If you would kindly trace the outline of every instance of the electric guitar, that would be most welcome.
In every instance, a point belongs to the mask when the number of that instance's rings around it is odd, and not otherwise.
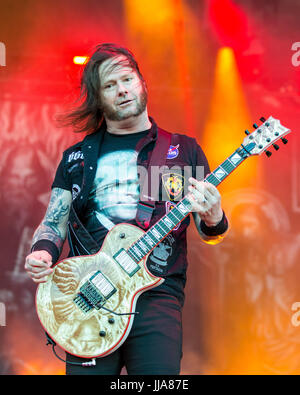
[[[100,250],[94,255],[67,258],[55,264],[53,270],[46,283],[42,283],[38,286],[36,296],[36,306],[39,319],[46,332],[60,347],[71,354],[86,358],[107,356],[121,346],[128,336],[134,320],[136,304],[139,296],[144,292],[161,284],[165,279],[152,275],[146,266],[147,259],[150,253],[191,211],[191,206],[188,194],[146,232],[138,227],[124,223],[114,226],[107,235]],[[284,144],[288,141],[283,137],[291,131],[280,124],[280,121],[270,116],[267,120],[261,118],[262,123],[259,127],[255,123],[253,132],[246,131],[247,136],[239,147],[216,169],[203,180],[217,186],[248,157],[266,152],[267,156],[271,156],[271,151],[266,150],[272,145],[277,151],[279,147],[275,142],[280,139]]]

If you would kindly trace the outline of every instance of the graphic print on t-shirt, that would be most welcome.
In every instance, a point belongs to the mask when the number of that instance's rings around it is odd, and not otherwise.
[[[174,237],[170,234],[156,246],[153,251],[149,256],[147,263],[148,267],[154,274],[162,276],[166,274],[168,270],[168,258],[172,255],[173,249],[173,244],[175,241]]]
[[[139,200],[139,186],[137,170],[137,152],[133,150],[129,150],[109,152],[99,158],[95,177],[93,195],[95,211],[97,218],[102,225],[109,229],[116,223],[131,220],[135,218],[137,209],[137,204]]]

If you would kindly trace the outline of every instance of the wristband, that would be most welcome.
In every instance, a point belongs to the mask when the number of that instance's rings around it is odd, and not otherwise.
[[[51,255],[53,264],[56,263],[59,257],[60,253],[57,247],[54,243],[49,240],[45,239],[40,239],[42,240],[38,240],[31,248],[31,252],[35,251],[39,251],[44,250],[48,252]]]
[[[207,226],[203,220],[201,220],[200,225],[201,230],[205,235],[210,236],[217,236],[221,234],[225,233],[228,228],[228,222],[225,214],[223,210],[223,215],[221,220],[217,225],[211,226]]]

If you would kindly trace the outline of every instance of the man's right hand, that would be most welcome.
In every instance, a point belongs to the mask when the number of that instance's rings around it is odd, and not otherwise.
[[[25,269],[32,280],[36,283],[43,283],[47,281],[47,276],[53,272],[53,269],[51,269],[52,262],[52,258],[50,254],[44,250],[39,251],[35,251],[28,255],[25,260]]]

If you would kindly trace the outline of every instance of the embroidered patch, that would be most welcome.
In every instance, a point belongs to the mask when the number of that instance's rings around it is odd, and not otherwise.
[[[69,163],[74,160],[81,159],[83,159],[83,155],[82,151],[74,151],[68,156],[68,160],[67,162]]]
[[[167,156],[167,159],[173,159],[177,157],[179,153],[179,149],[178,151],[179,144],[175,145],[177,146],[170,145]]]
[[[76,200],[75,199],[79,194],[81,190],[80,186],[77,184],[73,184],[72,187],[72,200]]]
[[[178,174],[173,174],[169,173],[167,174],[163,174],[162,177],[162,181],[165,189],[169,197],[169,200],[174,200],[182,195],[184,183],[184,177]]]

